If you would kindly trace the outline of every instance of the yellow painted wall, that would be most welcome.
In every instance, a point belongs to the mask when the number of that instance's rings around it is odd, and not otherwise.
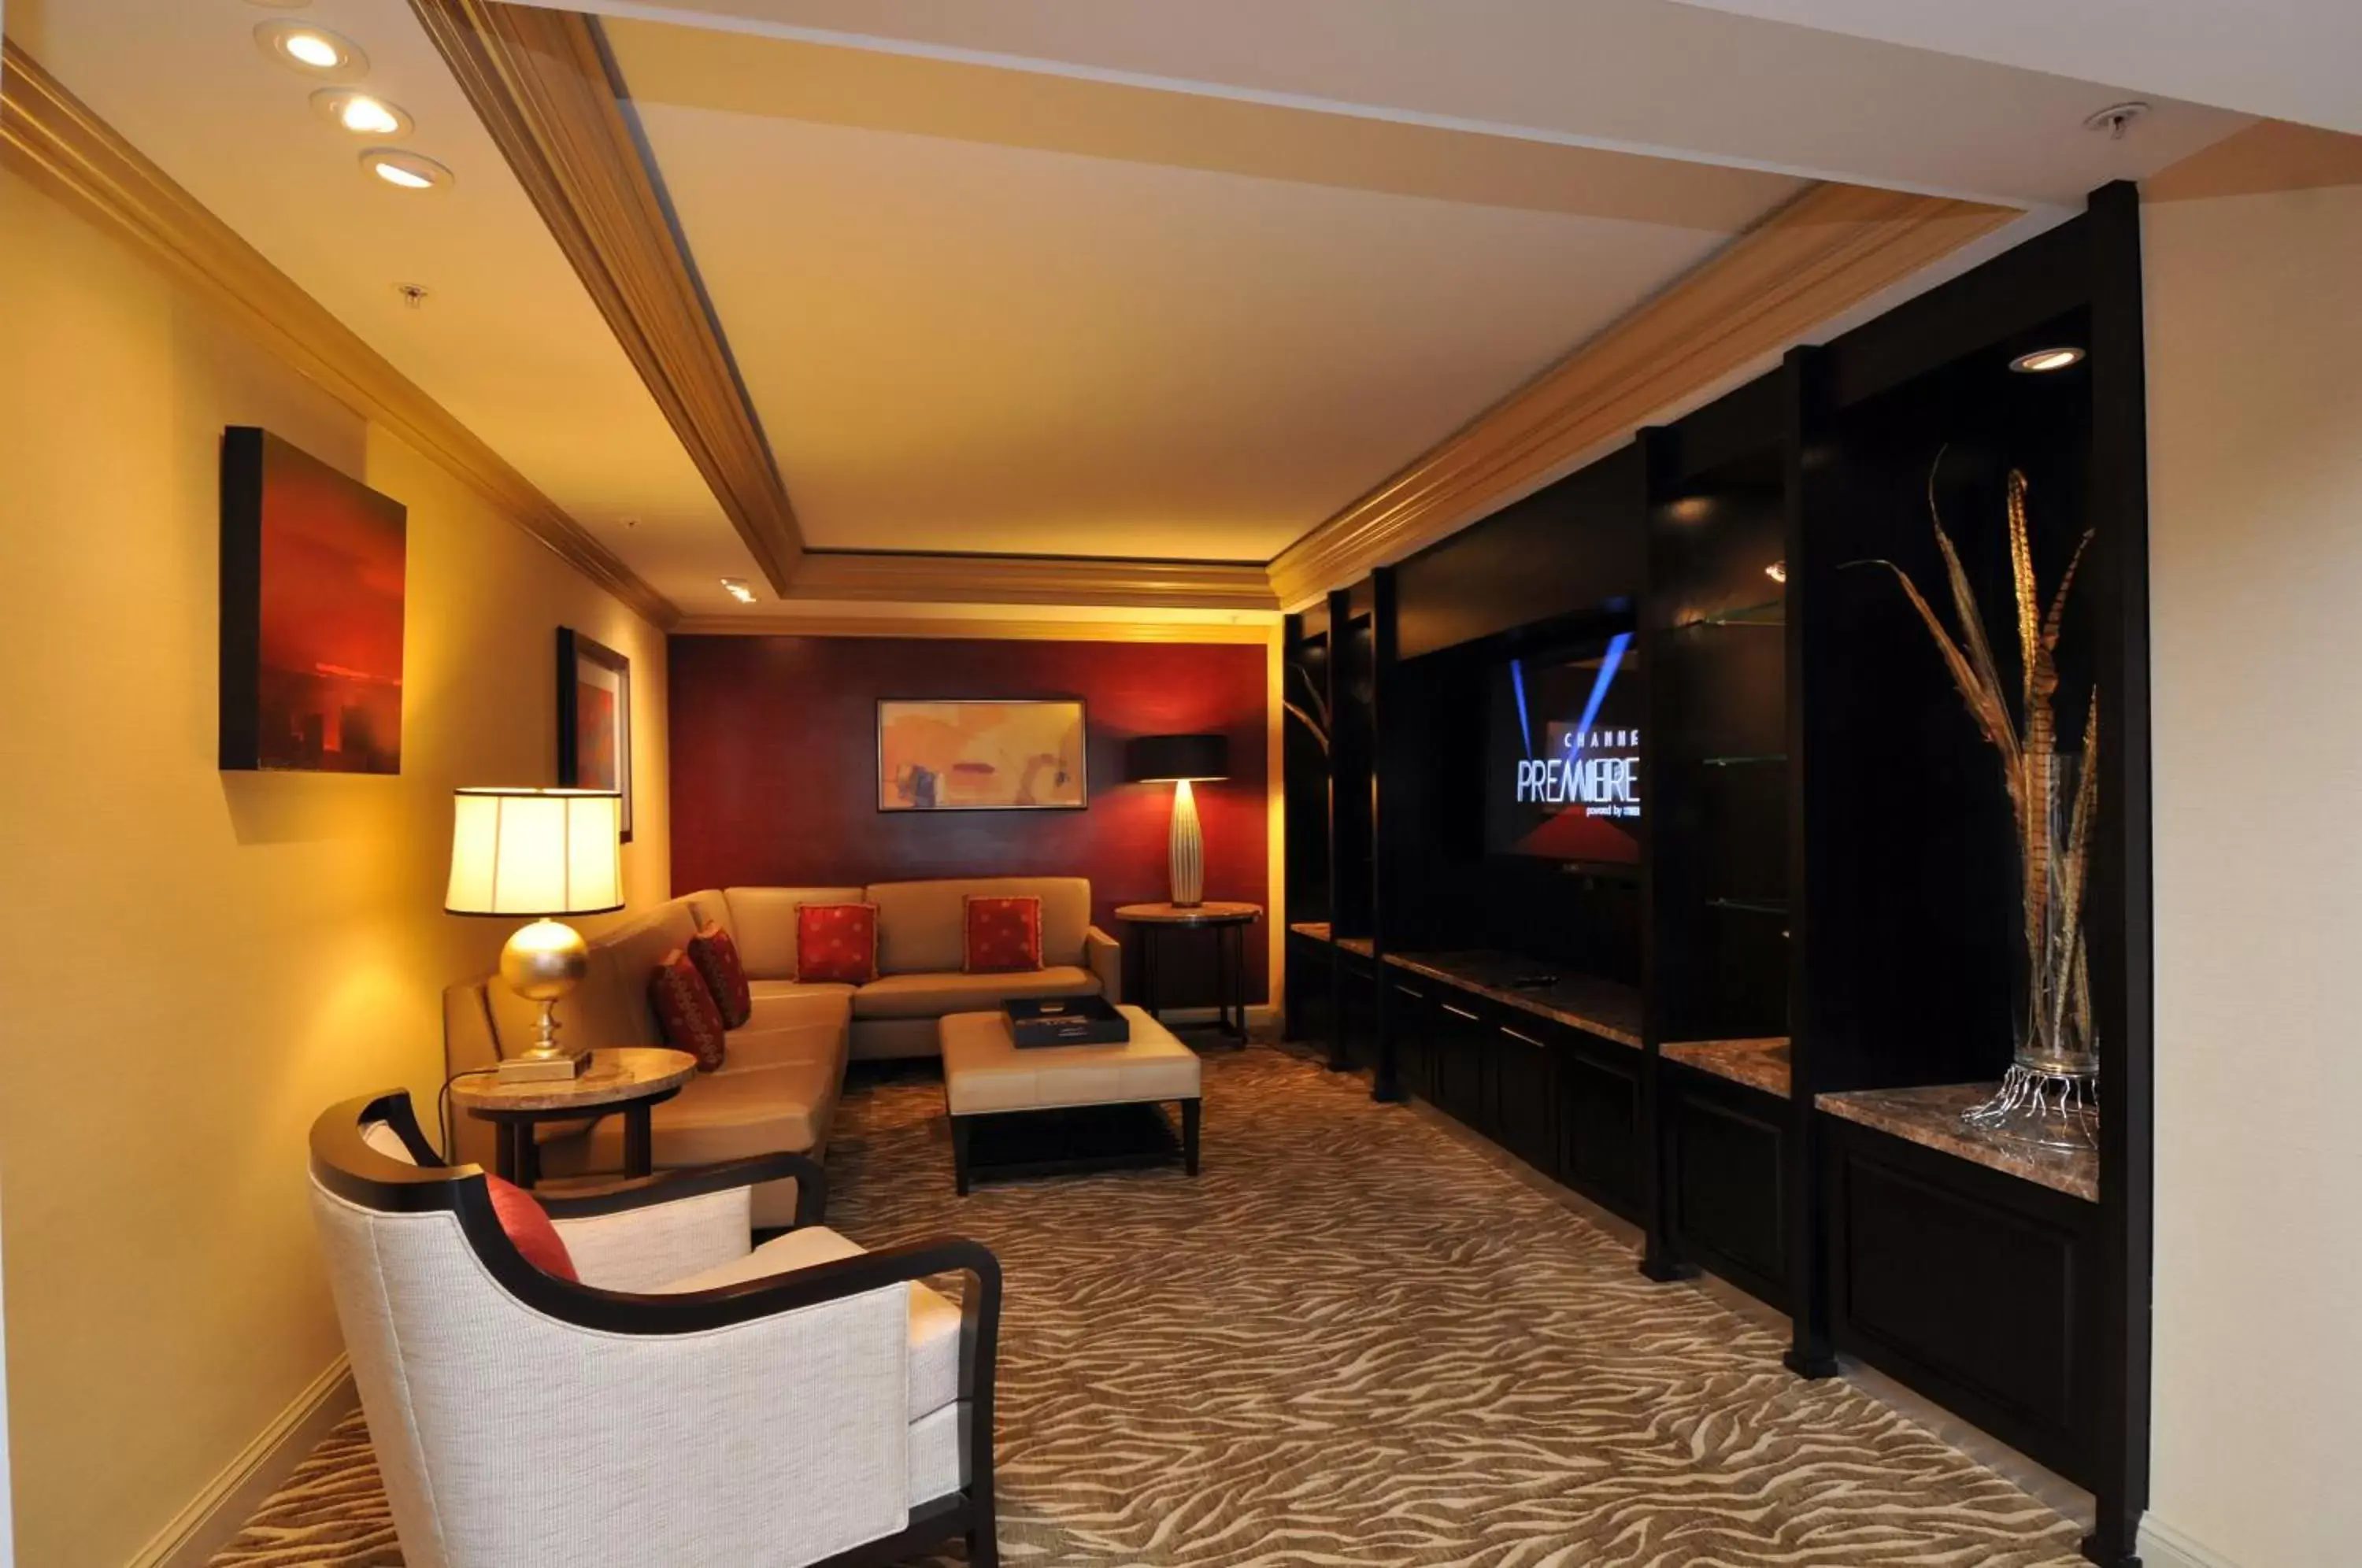
[[[630,656],[635,674],[638,833],[625,857],[634,903],[661,900],[668,889],[663,636],[516,529],[457,480],[270,359],[128,250],[10,172],[0,171],[0,1188],[6,1195],[6,1386],[20,1561],[46,1568],[121,1568],[328,1366],[341,1348],[306,1211],[304,1138],[312,1116],[335,1099],[400,1083],[431,1100],[441,1072],[439,988],[491,966],[506,927],[441,913],[452,786],[550,782],[554,774],[554,627],[569,624]],[[226,424],[262,425],[409,506],[403,772],[398,778],[226,774],[215,770],[217,446]]]
[[[2362,184],[2152,204],[2144,207],[2150,427],[2157,1014],[2156,1233],[2152,1511],[2145,1562],[2269,1568],[2342,1568],[2362,1558],[2362,1494],[2351,1474],[2362,1446],[2362,1252],[2355,1218],[2362,1198],[2362,1071],[2354,978],[2362,945],[2362,686],[2355,626],[2362,582]]]

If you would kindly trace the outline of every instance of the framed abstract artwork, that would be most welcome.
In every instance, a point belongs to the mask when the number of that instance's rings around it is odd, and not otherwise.
[[[633,838],[634,807],[631,759],[632,721],[630,662],[624,656],[572,629],[560,626],[557,631],[558,786],[565,788],[618,790],[621,794],[622,841],[629,843]]]
[[[1087,730],[1084,704],[1078,700],[885,700],[878,702],[878,811],[889,812],[1082,809],[1087,806]]]
[[[291,770],[393,775],[401,765],[406,541],[406,507],[259,427],[230,426],[224,433],[221,474],[219,767],[227,770]]]

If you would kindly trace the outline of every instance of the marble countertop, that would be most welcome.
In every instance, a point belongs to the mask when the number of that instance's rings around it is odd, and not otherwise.
[[[1641,1045],[1642,1003],[1638,988],[1599,977],[1557,971],[1555,966],[1495,951],[1481,950],[1429,954],[1388,954],[1388,964],[1473,992],[1489,999],[1638,1049]],[[1551,986],[1536,988],[1518,988],[1511,983],[1526,976],[1556,971],[1561,976]]]
[[[1335,937],[1331,922],[1292,922],[1288,928],[1291,933],[1337,946],[1342,950],[1371,958],[1374,955],[1374,939],[1367,937]]]
[[[2094,1203],[2099,1199],[2099,1159],[2096,1152],[2051,1151],[1994,1142],[1959,1124],[1960,1113],[1992,1095],[1997,1084],[1970,1084],[1821,1094],[1815,1102],[1821,1110],[1910,1142],[1946,1153]]]
[[[1785,1099],[1790,1094],[1790,1041],[1784,1037],[1672,1043],[1661,1045],[1660,1054],[1668,1060]]]

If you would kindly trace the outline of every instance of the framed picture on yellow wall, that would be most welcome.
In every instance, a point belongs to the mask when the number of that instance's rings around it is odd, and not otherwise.
[[[620,791],[623,843],[633,838],[634,801],[631,760],[632,718],[630,662],[626,657],[568,627],[557,629],[558,786]]]
[[[900,812],[1082,809],[1087,806],[1087,726],[1084,704],[1077,699],[1045,700],[884,700],[878,703],[878,811]]]

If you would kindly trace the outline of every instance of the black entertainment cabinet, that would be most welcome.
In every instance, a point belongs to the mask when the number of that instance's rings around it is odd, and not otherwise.
[[[2092,1561],[2131,1563],[2147,1484],[2150,1100],[2146,457],[2136,197],[2117,184],[2070,220],[1682,417],[1289,619],[1286,684],[1326,706],[1327,745],[1288,721],[1289,1023],[1387,1100],[1417,1097],[1643,1231],[1638,1268],[1661,1281],[1710,1270],[1791,1319],[1790,1370],[1827,1377],[1851,1356],[1914,1387],[2093,1493]],[[2022,1155],[1961,1132],[1957,1117],[2006,1068],[2014,849],[1996,765],[1892,575],[1863,561],[1894,560],[1942,604],[1943,569],[1927,517],[1930,488],[1990,621],[2011,604],[2002,498],[2012,468],[2025,473],[2037,575],[2049,586],[2084,527],[2097,529],[2068,614],[2060,714],[2099,693],[2103,834],[2087,902],[2092,1004],[2105,1066],[2102,1148],[2093,1155]],[[1485,684],[1506,662],[1614,632],[1630,633],[1643,682],[1641,863],[1635,875],[1487,853]],[[2014,358],[2058,343],[2088,350],[2069,371],[2017,373]]]

